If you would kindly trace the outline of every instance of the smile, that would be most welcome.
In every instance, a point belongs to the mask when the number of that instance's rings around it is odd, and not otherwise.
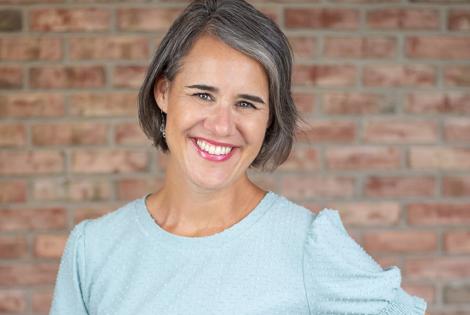
[[[227,146],[221,146],[212,144],[204,140],[197,138],[192,138],[192,142],[193,142],[200,156],[207,160],[216,161],[224,161],[230,158],[233,154],[235,147]]]

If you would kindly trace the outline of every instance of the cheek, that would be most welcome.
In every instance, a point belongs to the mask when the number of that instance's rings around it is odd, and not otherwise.
[[[266,128],[266,121],[262,120],[258,120],[260,121],[255,121],[251,123],[246,123],[245,128],[245,133],[251,144],[259,146],[261,146],[264,139]]]
[[[171,104],[174,105],[169,113],[171,115],[174,125],[184,129],[190,127],[194,124],[201,119],[201,112],[194,107],[196,106],[191,106],[191,104],[179,103],[175,104]]]

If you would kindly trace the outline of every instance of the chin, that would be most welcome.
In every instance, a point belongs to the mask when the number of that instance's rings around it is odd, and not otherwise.
[[[233,183],[232,182],[228,177],[224,176],[218,177],[213,175],[211,176],[203,176],[201,173],[201,176],[196,176],[196,178],[192,177],[192,182],[197,186],[203,189],[210,190],[219,190],[231,185]]]

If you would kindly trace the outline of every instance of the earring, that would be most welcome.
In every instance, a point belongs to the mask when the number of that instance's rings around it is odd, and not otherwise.
[[[161,116],[162,120],[160,127],[160,131],[162,134],[163,138],[166,138],[165,125],[165,118],[163,112],[161,112]]]

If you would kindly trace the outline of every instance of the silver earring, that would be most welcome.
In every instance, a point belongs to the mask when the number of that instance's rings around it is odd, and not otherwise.
[[[162,134],[163,138],[166,138],[165,125],[165,116],[164,118],[163,112],[161,112],[161,116],[162,120],[160,127],[160,131]]]

